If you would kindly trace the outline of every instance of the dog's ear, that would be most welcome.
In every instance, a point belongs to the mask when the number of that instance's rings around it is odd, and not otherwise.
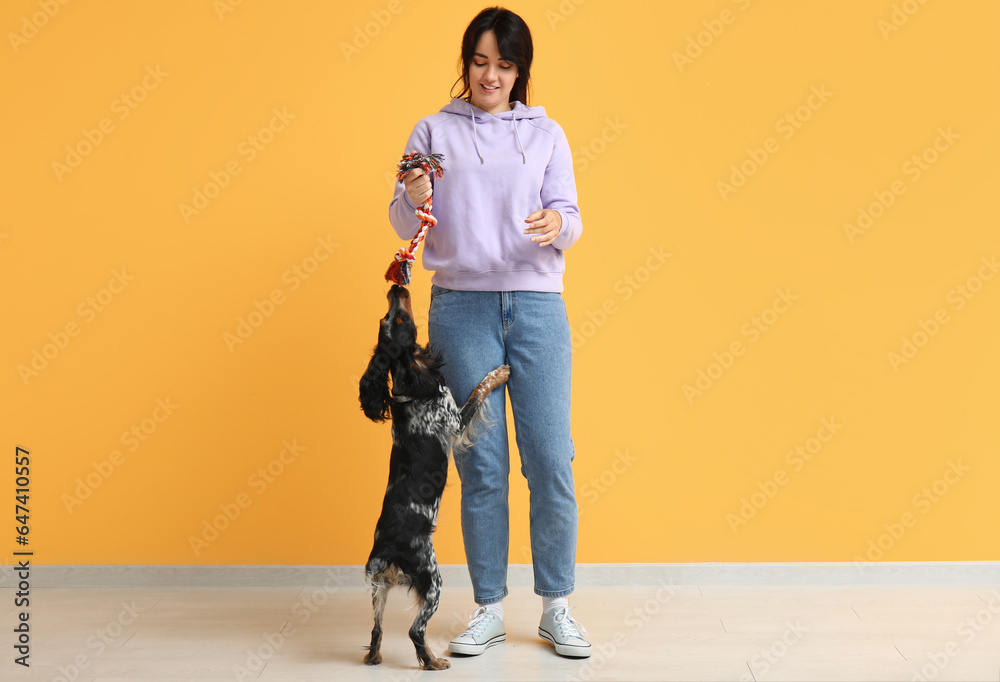
[[[435,375],[423,368],[411,366],[400,377],[400,386],[397,392],[419,399],[433,399],[439,392],[441,383]]]
[[[409,363],[399,363],[393,376],[395,382],[399,382],[395,386],[396,395],[402,394],[417,399],[432,399],[437,396],[443,383],[443,379],[438,368],[440,363],[437,357],[431,354],[425,349],[417,347],[411,358]]]
[[[391,360],[388,355],[376,347],[366,370],[359,383],[360,392],[359,397],[362,409],[367,417],[373,421],[380,422],[384,421],[391,416],[390,406],[391,396],[389,385],[389,381]]]

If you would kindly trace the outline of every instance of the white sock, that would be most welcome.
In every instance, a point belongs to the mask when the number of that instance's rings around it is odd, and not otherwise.
[[[485,606],[486,608],[493,612],[499,619],[503,620],[504,612],[502,600]]]
[[[542,597],[543,605],[543,613],[556,609],[564,607],[568,607],[568,599],[565,597],[554,598]]]

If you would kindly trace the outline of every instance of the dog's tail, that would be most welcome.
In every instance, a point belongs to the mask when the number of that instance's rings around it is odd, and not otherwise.
[[[460,428],[459,433],[453,445],[454,450],[460,452],[471,446],[479,436],[486,432],[493,425],[487,408],[486,399],[493,390],[503,385],[509,377],[509,367],[505,365],[492,371],[477,385],[460,411]]]

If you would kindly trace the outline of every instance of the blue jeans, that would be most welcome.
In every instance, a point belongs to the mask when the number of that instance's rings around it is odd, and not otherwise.
[[[430,345],[443,355],[445,380],[460,406],[486,374],[502,364],[510,365],[510,377],[504,389],[495,390],[486,401],[494,424],[472,447],[454,457],[461,484],[461,517],[465,551],[477,605],[495,603],[506,597],[509,541],[508,481],[510,469],[506,414],[506,392],[510,394],[522,475],[526,477],[530,493],[530,534],[535,593],[545,597],[563,597],[574,589],[578,515],[572,468],[574,449],[570,431],[571,357],[570,331],[564,301],[560,293],[522,291],[500,292],[458,291],[432,285],[428,328]]]

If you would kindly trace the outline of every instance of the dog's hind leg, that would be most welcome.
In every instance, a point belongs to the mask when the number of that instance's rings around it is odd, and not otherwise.
[[[426,642],[426,628],[429,621],[438,608],[441,592],[442,582],[439,570],[435,564],[433,568],[432,582],[426,593],[418,598],[419,610],[415,619],[409,631],[409,635],[414,644],[419,663],[425,670],[441,670],[450,668],[450,663],[445,659],[435,657]]]
[[[372,597],[374,616],[374,624],[368,653],[364,656],[364,662],[369,665],[377,665],[381,663],[380,647],[382,636],[382,621],[388,593],[391,585],[385,578],[384,574],[380,573],[372,577]]]

